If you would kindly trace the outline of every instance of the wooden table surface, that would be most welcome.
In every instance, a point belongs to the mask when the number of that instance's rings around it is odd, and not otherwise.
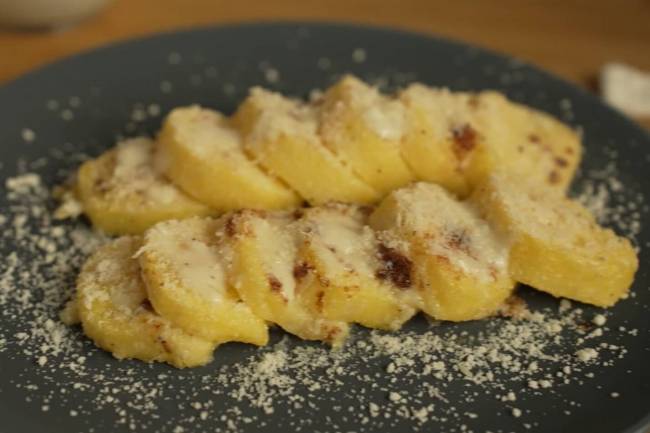
[[[513,55],[536,64],[582,86],[595,90],[599,68],[608,61],[620,61],[650,71],[650,0],[545,0],[456,0],[452,2],[439,0],[281,0],[271,1],[229,0],[116,0],[100,14],[69,29],[56,32],[30,32],[0,29],[0,84],[36,67],[61,57],[117,40],[172,29],[217,23],[230,23],[250,20],[299,19],[341,20],[390,26],[443,35],[467,41]],[[644,119],[643,123],[650,128],[650,119]]]

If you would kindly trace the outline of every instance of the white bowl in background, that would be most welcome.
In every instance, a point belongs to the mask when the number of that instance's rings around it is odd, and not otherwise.
[[[0,0],[0,24],[13,27],[36,28],[55,28],[68,26],[96,13],[107,5],[110,0]]]

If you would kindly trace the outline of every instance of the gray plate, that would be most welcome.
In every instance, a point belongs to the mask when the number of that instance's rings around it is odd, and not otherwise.
[[[58,148],[95,154],[114,143],[115,134],[153,133],[159,126],[160,116],[131,123],[133,108],[141,103],[157,103],[164,112],[180,104],[199,103],[231,113],[251,85],[264,85],[292,95],[306,95],[310,90],[327,86],[338,73],[352,72],[390,88],[415,80],[456,89],[500,89],[512,98],[557,115],[569,123],[583,127],[586,152],[582,172],[603,168],[615,159],[624,189],[613,197],[614,202],[629,203],[639,194],[649,194],[650,139],[646,133],[587,93],[540,70],[509,58],[464,44],[397,31],[329,24],[258,24],[185,31],[122,43],[63,60],[20,78],[0,89],[0,138],[3,166],[0,179],[16,174],[20,159],[34,161]],[[424,425],[410,416],[400,417],[398,404],[386,398],[391,388],[415,397],[427,383],[441,385],[432,377],[409,376],[403,366],[391,375],[385,371],[390,355],[369,356],[349,357],[341,364],[346,373],[312,367],[311,375],[320,375],[323,391],[316,393],[297,386],[290,392],[304,403],[299,408],[286,396],[277,396],[268,415],[245,399],[238,402],[229,393],[235,385],[204,385],[219,371],[231,372],[258,356],[253,348],[231,343],[219,349],[217,359],[207,367],[180,372],[163,365],[148,365],[131,361],[119,362],[88,344],[77,330],[72,334],[88,357],[84,371],[91,373],[83,378],[51,365],[72,356],[49,357],[46,367],[40,367],[13,342],[14,335],[25,328],[20,319],[0,322],[8,341],[0,355],[0,432],[31,432],[130,431],[130,422],[137,431],[227,431],[228,424],[240,431],[458,431],[639,432],[650,419],[650,296],[646,249],[642,249],[633,297],[610,310],[605,341],[622,346],[628,351],[609,365],[587,366],[566,385],[556,378],[553,387],[542,392],[527,388],[527,381],[508,377],[508,370],[495,369],[495,385],[478,385],[458,378],[444,386],[444,398],[413,397],[410,405],[434,403],[434,408]],[[446,338],[456,334],[475,342],[504,324],[497,320],[437,327],[433,331]],[[148,400],[152,408],[137,408],[137,393],[125,393],[124,382],[134,383],[128,376],[138,376],[147,388],[157,388],[162,395]],[[61,180],[74,162],[57,157],[39,171],[48,185]],[[522,288],[521,292],[534,311],[556,311],[557,300]],[[67,105],[71,96],[80,98],[82,106],[72,108],[74,121],[62,121],[60,108],[54,111],[46,109],[48,99]],[[645,248],[650,240],[648,212],[642,209],[637,243]],[[399,336],[432,332],[426,320],[417,317]],[[571,357],[578,346],[569,336],[552,351],[561,356]],[[115,387],[120,405],[96,402],[97,394],[106,395],[106,385]],[[214,402],[203,421],[190,402]],[[37,131],[37,140],[25,145],[20,135],[25,126]],[[502,402],[498,396],[509,390],[517,391],[517,402]],[[540,362],[544,374],[557,376],[557,364]],[[381,416],[370,416],[369,402],[380,403]],[[289,347],[319,347],[290,339],[285,343]],[[600,310],[584,306],[584,321]],[[6,254],[20,247],[6,242],[2,247]],[[44,396],[50,396],[48,412],[41,411]],[[355,339],[369,339],[366,331],[358,330]],[[583,175],[575,187],[580,190],[589,176]],[[514,407],[522,410],[522,417],[511,416]],[[423,366],[414,358],[413,371]],[[6,200],[0,197],[0,206],[6,210]],[[86,384],[75,390],[77,381]]]

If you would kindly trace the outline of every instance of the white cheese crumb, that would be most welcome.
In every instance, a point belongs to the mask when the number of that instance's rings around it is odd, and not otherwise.
[[[147,119],[147,113],[144,109],[140,108],[134,108],[131,114],[131,120],[135,122],[141,122]]]
[[[35,140],[36,136],[35,132],[31,129],[27,128],[24,128],[21,132],[22,139],[27,143],[31,143]]]
[[[575,353],[579,360],[583,362],[588,362],[597,358],[598,357],[598,353],[595,349],[591,348],[585,348],[579,350]]]
[[[612,398],[617,398],[621,395],[617,392],[613,392],[610,394]]]
[[[81,99],[80,98],[76,96],[73,96],[69,98],[68,102],[71,107],[76,108],[80,107],[81,103]]]
[[[280,75],[278,70],[277,70],[273,68],[269,68],[264,71],[265,78],[267,82],[272,83],[277,83],[279,80]]]
[[[317,66],[319,69],[326,70],[330,68],[331,66],[331,60],[328,58],[323,57],[319,58],[317,62]]]
[[[436,371],[441,371],[445,369],[445,363],[441,361],[436,361],[432,363],[432,369]]]
[[[46,108],[51,111],[54,111],[58,110],[59,106],[59,102],[55,100],[48,100],[46,104]]]
[[[561,313],[565,312],[570,309],[572,305],[570,301],[566,299],[563,299],[560,301],[559,310]]]
[[[601,337],[603,334],[603,332],[601,328],[597,328],[588,335],[590,338]]]
[[[156,117],[160,115],[161,113],[161,107],[157,104],[149,104],[147,108],[147,113],[152,117]]]
[[[69,414],[70,414],[71,417],[76,417],[78,414],[79,413],[75,410],[70,410]]]
[[[31,189],[38,188],[41,184],[41,179],[39,175],[34,173],[27,173],[25,174],[6,179],[5,184],[7,189],[13,191],[23,193],[27,193]]]
[[[40,356],[37,361],[37,362],[41,367],[45,365],[47,362],[47,357],[45,356]]]
[[[169,93],[172,91],[173,87],[172,83],[168,81],[165,80],[160,83],[160,89],[162,93]]]
[[[367,54],[365,50],[361,48],[358,48],[353,51],[352,56],[353,61],[357,63],[362,63],[366,60],[367,56]]]
[[[181,55],[177,52],[170,52],[167,59],[169,64],[174,65],[180,64],[182,60],[182,59]]]
[[[561,99],[559,104],[561,109],[565,110],[567,111],[572,109],[572,104],[570,100],[566,98],[562,98],[564,99]]]
[[[396,368],[395,364],[391,362],[387,365],[386,370],[387,373],[393,373],[395,372]]]
[[[592,320],[592,323],[597,326],[603,326],[606,322],[606,318],[605,316],[601,314],[598,314],[594,316]]]
[[[549,331],[556,334],[561,332],[563,328],[561,324],[559,322],[555,321],[553,322],[551,322],[548,326]]]
[[[512,415],[516,418],[520,417],[522,415],[522,411],[520,409],[516,408],[512,408],[512,412],[511,410]]]
[[[61,118],[65,121],[70,121],[74,119],[74,114],[72,110],[68,109],[64,109],[61,113]]]
[[[400,394],[396,392],[390,392],[389,395],[389,400],[393,402],[396,402],[401,401],[402,398]]]

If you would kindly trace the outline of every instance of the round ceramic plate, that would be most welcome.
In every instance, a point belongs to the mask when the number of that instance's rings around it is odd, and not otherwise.
[[[0,295],[0,432],[214,432],[223,431],[306,432],[437,431],[642,432],[650,414],[650,300],[647,247],[650,240],[648,210],[643,198],[650,194],[650,137],[639,128],[585,92],[527,64],[461,43],[397,31],[330,24],[258,24],[192,30],[121,43],[55,63],[0,88],[0,141],[2,148],[2,252]],[[222,346],[209,366],[181,371],[164,365],[116,360],[87,341],[78,328],[65,329],[56,317],[89,243],[86,221],[49,222],[54,203],[46,193],[78,164],[80,152],[93,155],[113,145],[117,136],[155,133],[165,112],[176,106],[197,103],[231,113],[252,85],[262,85],[290,95],[305,96],[315,89],[322,89],[344,72],[351,72],[390,91],[413,81],[460,90],[498,89],[513,99],[551,113],[583,131],[586,154],[573,192],[589,202],[606,224],[633,238],[641,248],[639,269],[630,297],[607,311],[576,304],[565,310],[557,300],[522,287],[519,291],[534,315],[520,322],[498,318],[466,324],[432,324],[420,316],[394,336],[357,329],[351,342],[339,353],[274,332],[272,345],[261,350],[234,343]],[[591,324],[595,314],[604,314],[608,321],[599,328]]]

